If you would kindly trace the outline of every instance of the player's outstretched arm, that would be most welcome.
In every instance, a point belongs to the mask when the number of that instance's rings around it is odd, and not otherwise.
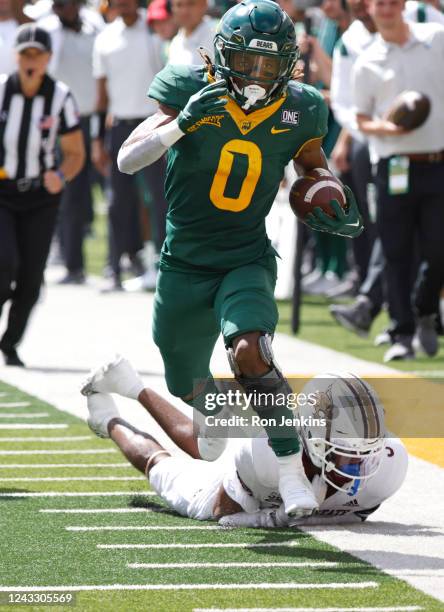
[[[120,171],[128,174],[132,174],[156,161],[166,153],[167,149],[173,145],[189,131],[194,131],[198,126],[201,119],[206,116],[223,112],[227,99],[223,97],[227,94],[226,81],[217,81],[208,85],[191,96],[183,110],[178,111],[160,104],[159,111],[140,124],[123,144],[119,152],[117,162]]]

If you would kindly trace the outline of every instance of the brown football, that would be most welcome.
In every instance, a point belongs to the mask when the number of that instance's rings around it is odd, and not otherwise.
[[[413,91],[404,91],[394,100],[387,114],[387,119],[399,126],[409,130],[415,129],[421,126],[427,119],[430,113],[431,107],[431,103],[429,97],[419,92]]]
[[[290,191],[289,198],[290,205],[294,213],[300,220],[304,221],[307,214],[312,212],[313,208],[318,207],[322,208],[329,216],[334,216],[334,212],[330,204],[331,199],[337,200],[343,208],[346,206],[346,197],[342,185],[338,179],[327,170],[321,168],[317,168],[309,172],[303,177],[297,179],[293,184]]]

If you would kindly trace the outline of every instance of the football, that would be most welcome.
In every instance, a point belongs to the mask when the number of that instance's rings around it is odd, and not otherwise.
[[[318,207],[322,208],[325,213],[334,216],[334,212],[330,204],[331,199],[337,200],[343,208],[346,206],[346,197],[341,182],[332,174],[327,170],[320,167],[309,172],[304,176],[296,180],[293,184],[290,191],[289,198],[290,205],[294,213],[300,220],[304,221],[307,214],[312,212],[313,208]]]
[[[430,113],[431,107],[430,99],[424,94],[414,91],[404,91],[394,100],[387,114],[387,119],[399,126],[409,130],[415,129],[421,126],[427,119]]]

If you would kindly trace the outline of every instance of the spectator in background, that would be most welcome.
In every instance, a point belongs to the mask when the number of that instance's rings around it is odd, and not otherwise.
[[[305,34],[299,38],[302,53],[310,58],[309,63],[303,70],[308,72],[308,81],[321,91],[326,102],[330,107],[330,88],[333,50],[337,41],[350,23],[350,17],[345,5],[341,0],[324,0],[321,6],[324,16],[320,23],[316,36]],[[328,296],[351,289],[351,284],[341,282],[347,270],[347,242],[344,238],[314,231],[316,245],[317,265],[314,271],[303,279],[302,286],[304,292],[311,294],[323,294]],[[335,120],[330,109],[328,124],[328,132],[323,142],[323,149],[328,159],[334,147],[340,131],[340,127]],[[341,180],[346,183],[350,181],[348,176],[341,174]]]
[[[97,18],[90,19],[90,11],[81,11],[81,0],[54,0],[51,14],[38,22],[39,26],[48,31],[52,39],[53,53],[49,68],[50,74],[56,79],[66,83],[75,97],[80,113],[80,123],[86,147],[87,154],[85,164],[80,173],[66,187],[62,196],[59,221],[59,236],[62,254],[67,273],[60,283],[68,283],[81,284],[85,282],[83,244],[86,228],[93,215],[92,189],[92,170],[90,153],[90,119],[95,107],[95,82],[92,72],[92,57],[95,38],[104,25],[99,29]]]
[[[169,63],[174,64],[182,64],[189,65],[202,63],[202,58],[199,52],[199,47],[202,46],[212,55],[213,43],[217,22],[206,15],[207,7],[207,0],[171,0],[171,7],[173,16],[176,23],[179,28],[178,32],[171,42],[169,50]]]
[[[24,5],[23,10],[24,15],[29,19],[35,21],[42,19],[53,13],[53,0],[36,0],[38,1],[32,4],[29,3]],[[103,24],[103,19],[94,6],[85,6],[85,0],[81,0],[82,5],[80,11],[81,17],[96,25],[94,26],[101,28]],[[18,0],[18,2],[23,4],[23,0]]]
[[[12,0],[0,0],[0,74],[10,74],[16,67],[14,50],[13,49],[15,36],[19,23],[14,17],[12,6]]]
[[[171,4],[169,0],[152,0],[148,6],[147,11],[147,24],[164,42],[165,58],[168,58],[169,46],[169,42],[177,34],[177,26],[171,11]]]
[[[112,272],[103,290],[122,290],[120,258],[126,252],[134,259],[143,246],[141,227],[141,191],[137,178],[145,180],[152,202],[154,233],[156,237],[156,245],[159,251],[165,235],[166,204],[164,194],[165,161],[163,157],[134,177],[119,172],[116,161],[119,148],[136,126],[148,116],[156,111],[156,104],[147,98],[147,91],[152,79],[162,67],[162,40],[148,29],[145,13],[139,13],[137,0],[113,0],[111,4],[119,16],[100,33],[96,40],[93,53],[94,75],[97,80],[97,93],[96,114],[94,123],[92,156],[97,168],[103,174],[110,173],[111,199],[109,209],[109,262]],[[112,126],[109,132],[109,146],[105,146],[105,123],[107,113],[112,117]]]
[[[358,204],[365,223],[365,231],[352,244],[356,262],[360,275],[361,284],[357,298],[352,304],[334,304],[330,306],[330,313],[341,325],[363,337],[367,336],[374,320],[382,309],[385,298],[383,285],[384,259],[380,241],[376,238],[375,211],[370,212],[367,194],[373,195],[372,184],[373,180],[366,136],[358,130],[352,94],[352,70],[357,59],[373,41],[376,31],[376,27],[364,0],[347,0],[353,21],[341,38],[334,50],[331,87],[331,102],[335,117],[342,127],[341,135],[332,154],[333,160],[340,170],[350,168]],[[432,22],[444,24],[444,16],[430,5],[412,0],[405,2],[404,18],[413,22]],[[376,344],[390,343],[390,335],[383,331],[375,340]]]
[[[392,322],[391,333],[392,347],[385,353],[384,360],[414,358],[414,348],[433,356],[438,350],[436,327],[440,290],[444,283],[444,244],[442,237],[444,218],[442,179],[444,168],[444,115],[442,101],[444,97],[444,81],[442,77],[442,59],[444,55],[444,29],[441,25],[408,23],[403,16],[404,0],[369,0],[368,8],[379,34],[358,60],[354,68],[353,93],[359,129],[369,137],[372,159],[377,160],[376,182],[377,196],[377,226],[386,262],[387,292],[389,311]],[[422,126],[409,132],[386,120],[386,114],[396,96],[403,91],[411,89],[426,93],[431,101],[431,114]],[[412,252],[419,243],[421,266],[412,304]]]
[[[0,310],[9,299],[11,303],[6,329],[0,341],[0,347],[7,365],[24,366],[16,347],[22,338],[32,309],[38,299],[47,257],[56,221],[60,196],[66,181],[72,180],[80,170],[84,162],[84,149],[75,102],[66,84],[51,79],[46,73],[51,51],[51,40],[47,32],[31,24],[26,24],[17,30],[15,44],[18,72],[0,77],[0,102],[2,110],[0,139]],[[61,160],[57,161],[55,146],[58,136],[60,140]]]

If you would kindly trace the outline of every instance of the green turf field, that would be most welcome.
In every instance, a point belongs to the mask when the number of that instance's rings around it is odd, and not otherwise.
[[[388,325],[389,321],[386,313],[381,313],[374,323],[369,338],[363,339],[341,327],[331,316],[328,310],[328,305],[333,301],[326,298],[305,296],[302,304],[300,329],[297,335],[298,338],[337,350],[365,360],[382,363],[387,346],[374,347],[373,342],[377,334],[383,331]],[[440,351],[436,357],[430,358],[420,355],[416,359],[403,362],[391,361],[389,367],[431,378],[444,382],[444,339],[440,337]],[[291,303],[286,301],[280,301],[279,306],[280,319],[278,326],[278,331],[291,334]]]
[[[110,441],[97,439],[82,421],[12,387],[0,383],[0,511],[1,535],[0,596],[5,597],[5,588],[42,587],[64,588],[75,593],[77,610],[179,612],[211,608],[269,608],[336,607],[342,610],[366,606],[415,606],[425,610],[443,610],[444,606],[401,581],[394,579],[363,562],[295,530],[222,530],[213,523],[203,523],[179,517],[169,510],[161,500],[150,492],[143,477],[128,465]],[[56,610],[71,609],[57,605],[50,608]],[[11,610],[11,606],[1,605],[0,610]],[[33,610],[48,609],[34,604]],[[12,609],[31,609],[16,605]]]

